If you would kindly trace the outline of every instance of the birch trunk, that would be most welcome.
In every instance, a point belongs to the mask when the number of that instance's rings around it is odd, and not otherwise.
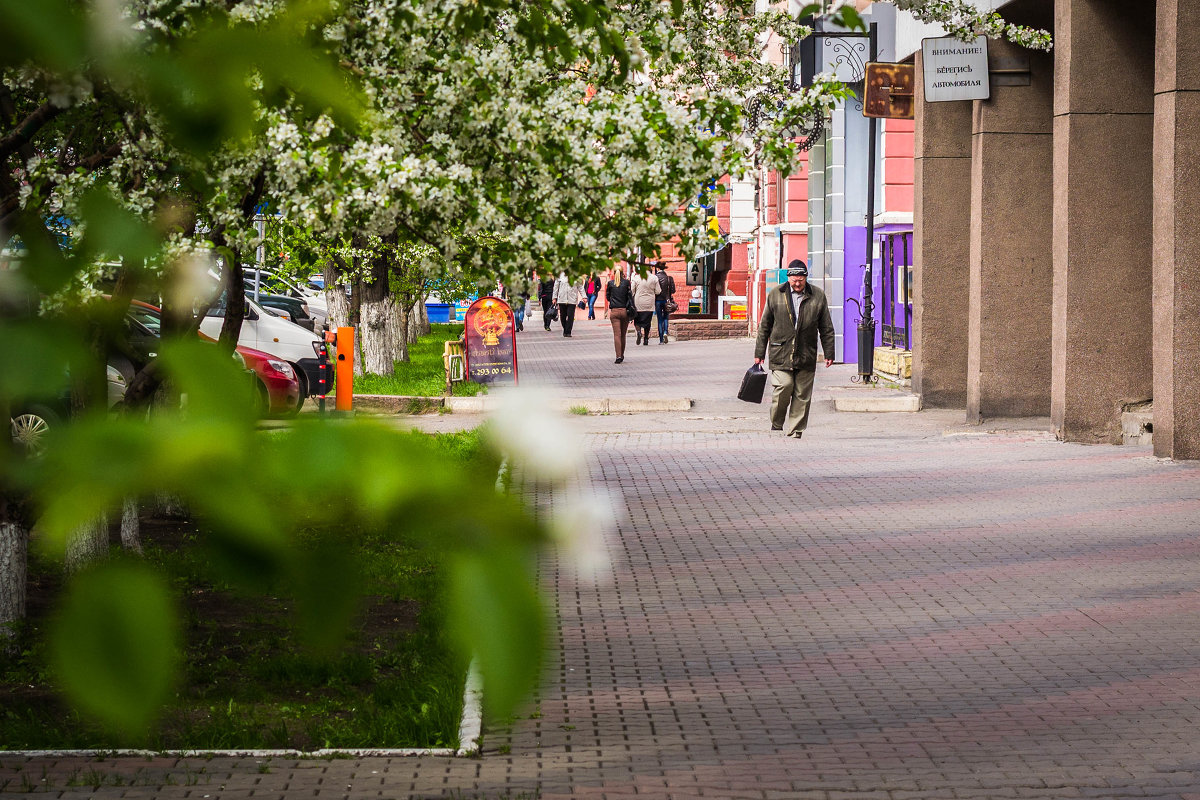
[[[143,553],[140,538],[139,504],[135,498],[127,497],[124,502],[122,513],[120,532],[121,541],[123,549],[139,554]]]
[[[351,325],[351,311],[349,294],[346,290],[345,278],[339,273],[331,262],[327,262],[324,271],[325,284],[328,288],[325,294],[328,306],[329,316],[329,324],[332,329]]]
[[[395,367],[396,337],[396,330],[394,322],[394,312],[395,304],[391,297],[386,295],[381,299],[365,300],[360,308],[359,334],[362,350],[361,371],[381,375],[393,375]],[[356,374],[360,374],[359,359],[356,359]]]
[[[0,650],[4,650],[4,641],[11,638],[14,633],[14,624],[25,618],[26,611],[28,532],[20,523],[10,521],[0,524]]]
[[[410,316],[410,323],[409,327],[410,335],[408,339],[409,344],[415,342],[418,337],[430,334],[432,330],[424,300],[420,299],[413,305],[413,312]]]
[[[108,529],[108,519],[106,514],[100,514],[74,533],[67,545],[65,557],[65,567],[68,574],[77,572],[103,557],[107,554],[109,538]]]
[[[407,364],[410,360],[408,344],[415,339],[411,335],[412,319],[413,315],[409,309],[401,304],[395,304],[397,323],[397,332],[395,354],[397,360]]]

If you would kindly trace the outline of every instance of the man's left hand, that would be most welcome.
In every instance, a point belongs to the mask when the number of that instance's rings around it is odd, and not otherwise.
[[[828,368],[832,366],[834,362],[833,359],[828,359],[828,357],[825,361],[825,366]]]

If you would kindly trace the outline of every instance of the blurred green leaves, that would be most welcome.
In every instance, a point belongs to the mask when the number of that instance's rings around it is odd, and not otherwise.
[[[459,553],[450,564],[450,611],[454,635],[462,647],[478,656],[484,686],[485,710],[489,718],[500,719],[508,717],[535,686],[545,640],[543,620],[545,613],[535,587],[530,578],[532,564],[521,560],[517,554],[501,548],[488,549]]]
[[[143,565],[124,562],[109,562],[95,567],[73,578],[50,633],[51,664],[67,696],[79,709],[103,721],[120,735],[136,740],[157,715],[175,683],[181,639],[175,607],[164,578]]]

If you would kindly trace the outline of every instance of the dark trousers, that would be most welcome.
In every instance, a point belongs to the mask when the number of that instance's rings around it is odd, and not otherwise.
[[[572,332],[576,305],[560,303],[558,304],[559,312],[559,320],[562,327],[564,336],[570,336]]]
[[[635,326],[641,333],[643,343],[648,343],[649,332],[654,313],[653,311],[637,311],[635,318]]]
[[[550,325],[551,321],[550,316],[550,310],[554,305],[552,297],[549,296],[539,297],[543,311],[543,321],[545,330],[550,330]]]
[[[655,303],[655,313],[657,317],[658,329],[658,334],[660,341],[664,340],[668,334],[668,328],[669,314],[666,309],[666,299],[658,299]]]
[[[627,338],[627,334],[629,319],[628,311],[624,308],[610,308],[609,314],[610,322],[613,328],[615,353],[616,357],[621,358],[624,356]]]

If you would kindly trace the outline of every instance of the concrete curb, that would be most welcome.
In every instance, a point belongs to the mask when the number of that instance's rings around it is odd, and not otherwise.
[[[499,401],[496,396],[482,395],[470,397],[440,397],[373,395],[354,395],[354,409],[356,413],[379,414],[419,414],[447,409],[455,413],[472,414],[489,413],[495,410]],[[693,403],[690,398],[581,398],[561,400],[557,405],[564,413],[583,406],[591,414],[668,412],[691,410]]]
[[[833,398],[834,410],[842,412],[890,413],[897,412],[917,412],[921,410],[920,396],[905,394],[877,394],[874,390],[866,389],[861,392],[855,391],[845,394],[836,394]]]
[[[690,398],[581,398],[560,400],[556,405],[560,411],[569,412],[573,409],[584,408],[591,414],[664,412],[687,411],[691,409],[693,402]],[[453,397],[445,398],[445,407],[456,413],[490,413],[498,407],[499,399],[492,396],[476,396],[474,397]]]

